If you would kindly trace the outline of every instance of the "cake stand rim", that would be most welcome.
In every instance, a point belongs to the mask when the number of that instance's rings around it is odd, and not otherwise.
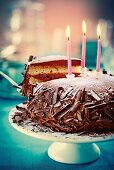
[[[38,138],[44,140],[60,142],[67,143],[91,143],[104,142],[114,140],[114,133],[110,134],[111,135],[97,136],[80,135],[72,134],[67,134],[59,132],[54,132],[46,131],[48,132],[43,132],[39,130],[38,132],[35,132],[31,130],[28,127],[28,129],[25,127],[17,124],[13,122],[12,118],[15,114],[15,111],[17,111],[16,107],[15,107],[11,109],[9,113],[8,120],[9,118],[9,123],[17,130],[20,132],[32,137]],[[23,105],[21,104],[23,103],[19,104],[19,105]]]

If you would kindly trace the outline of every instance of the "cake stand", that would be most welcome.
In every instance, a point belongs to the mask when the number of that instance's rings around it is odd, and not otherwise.
[[[32,120],[28,120],[24,121],[21,125],[19,125],[13,122],[13,119],[12,119],[15,114],[16,110],[16,108],[14,108],[10,111],[9,116],[9,121],[12,126],[20,132],[33,137],[51,141],[54,141],[54,143],[49,147],[48,152],[49,157],[56,161],[63,163],[74,164],[83,164],[92,162],[96,160],[100,157],[100,151],[99,147],[93,142],[100,142],[105,141],[114,140],[114,133],[111,133],[107,135],[100,135],[100,136],[96,134],[96,136],[92,136],[73,134],[68,134],[56,132],[54,132],[45,127],[39,127],[35,125],[36,124],[30,121]]]

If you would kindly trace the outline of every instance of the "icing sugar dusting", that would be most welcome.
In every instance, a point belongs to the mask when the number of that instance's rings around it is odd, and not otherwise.
[[[107,75],[99,74],[97,78],[95,73],[93,74],[83,75],[82,77],[66,78],[57,79],[53,80],[47,82],[42,85],[43,87],[45,86],[50,87],[48,86],[52,87],[56,87],[56,86],[60,87],[61,86],[65,88],[63,89],[67,89],[69,87],[73,87],[75,89],[84,89],[84,87],[86,91],[94,90],[97,91],[102,92],[111,87],[113,90],[114,88],[114,77],[112,76]],[[36,88],[38,88],[37,86]]]
[[[29,63],[29,64],[34,63],[38,63],[36,62],[40,63],[50,61],[64,60],[67,60],[67,56],[59,55],[48,55],[50,56],[38,57],[37,57],[30,62]],[[75,60],[81,60],[76,58],[75,58],[71,58]]]

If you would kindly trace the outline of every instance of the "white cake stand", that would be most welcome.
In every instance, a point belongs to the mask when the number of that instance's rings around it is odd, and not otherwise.
[[[44,128],[34,126],[33,123],[30,122],[30,120],[25,121],[22,125],[19,125],[15,123],[13,123],[13,119],[12,118],[15,114],[16,108],[14,108],[10,111],[9,116],[9,121],[14,128],[21,132],[25,134],[33,137],[51,141],[54,141],[54,143],[49,147],[48,152],[49,157],[56,161],[63,163],[74,164],[83,164],[92,162],[96,160],[100,157],[100,151],[99,147],[93,142],[100,142],[105,141],[114,140],[114,134],[111,133],[110,135],[96,135],[95,137],[84,135],[86,136],[80,136],[76,134],[68,134],[56,132],[53,132],[47,128],[42,127]]]

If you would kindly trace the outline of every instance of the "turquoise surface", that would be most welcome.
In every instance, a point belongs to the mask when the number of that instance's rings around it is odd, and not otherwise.
[[[19,132],[10,125],[8,121],[8,115],[11,108],[15,107],[15,105],[20,103],[23,101],[21,100],[17,100],[0,99],[0,170],[65,170],[94,170],[114,170],[114,141],[98,143],[99,148],[100,147],[101,151],[101,155],[100,159],[92,163],[83,165],[69,165],[56,162],[50,159],[47,154],[47,150],[51,142],[34,138],[31,137],[26,135]]]

